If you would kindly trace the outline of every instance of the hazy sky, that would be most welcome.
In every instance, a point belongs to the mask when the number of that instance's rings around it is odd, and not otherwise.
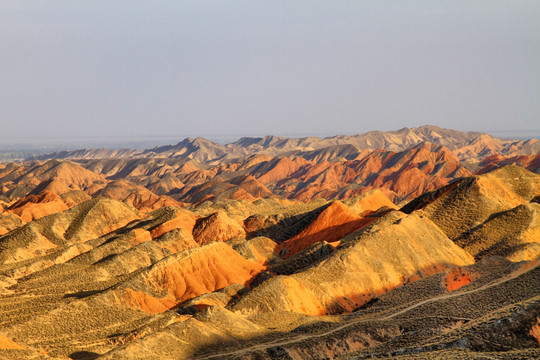
[[[376,129],[387,130],[430,124],[462,130],[523,130],[540,129],[540,1],[496,0],[474,1],[329,1],[308,0],[182,1],[0,0],[0,138],[15,137],[241,135],[279,134],[308,135],[352,134]]]

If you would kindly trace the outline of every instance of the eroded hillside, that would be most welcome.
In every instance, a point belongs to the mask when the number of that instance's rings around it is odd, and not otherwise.
[[[254,359],[473,358],[540,358],[540,236],[539,223],[540,176],[516,165],[497,167],[502,158],[490,157],[478,166],[483,170],[474,176],[455,152],[452,136],[437,145],[420,141],[409,131],[407,140],[415,144],[407,149],[359,151],[330,137],[336,147],[297,152],[297,146],[311,146],[321,139],[242,139],[237,143],[245,149],[278,148],[291,152],[259,154],[236,158],[225,147],[207,151],[213,145],[198,138],[193,141],[189,159],[180,157],[184,148],[177,148],[176,156],[45,161],[0,164],[0,359]],[[534,155],[517,158],[521,165],[535,164]],[[211,165],[213,156],[222,160]]]

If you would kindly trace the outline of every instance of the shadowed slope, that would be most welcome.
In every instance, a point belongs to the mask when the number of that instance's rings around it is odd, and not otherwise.
[[[456,244],[462,247],[471,253],[476,258],[481,258],[495,255],[504,256],[513,261],[533,260],[540,257],[540,204],[536,203],[529,203],[520,205],[512,209],[499,213],[493,215],[483,223],[466,232],[455,240]]]
[[[8,212],[0,212],[0,236],[5,234],[11,231],[16,229],[21,226],[24,225],[25,222],[17,216]]]

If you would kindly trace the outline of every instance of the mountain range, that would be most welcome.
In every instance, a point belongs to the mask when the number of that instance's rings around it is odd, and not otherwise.
[[[466,133],[426,126],[418,128],[326,138],[244,138],[226,146],[198,138],[185,140],[176,145],[144,150],[91,149],[56,153],[19,162],[0,163],[0,359],[355,359],[378,358],[415,359],[540,359],[540,161],[538,140],[503,140],[479,133]]]
[[[60,152],[38,156],[33,158],[37,160],[52,159],[92,159],[115,158],[162,158],[191,159],[201,163],[212,165],[228,160],[241,158],[251,154],[258,153],[269,155],[287,155],[312,156],[316,153],[326,153],[328,161],[354,158],[363,150],[372,150],[381,149],[396,152],[400,152],[423,142],[427,142],[443,146],[451,151],[461,160],[478,160],[491,155],[537,155],[540,151],[540,139],[518,140],[500,139],[484,133],[476,132],[463,132],[427,125],[415,128],[404,128],[400,130],[387,132],[375,131],[349,136],[343,135],[323,138],[315,137],[292,138],[272,136],[258,137],[244,137],[235,142],[224,145],[202,138],[187,138],[175,145],[169,145],[143,150],[134,150],[88,149]]]

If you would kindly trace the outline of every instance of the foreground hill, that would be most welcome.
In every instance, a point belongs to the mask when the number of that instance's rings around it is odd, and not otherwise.
[[[319,199],[303,202],[279,199],[272,184],[301,171],[312,161],[266,155],[206,168],[184,161],[179,169],[169,161],[126,160],[88,161],[85,170],[100,176],[95,185],[80,180],[76,190],[62,181],[62,171],[41,179],[39,165],[8,165],[2,175],[29,184],[24,175],[31,170],[37,184],[18,201],[7,199],[2,215],[0,242],[0,358],[11,359],[354,359],[373,358],[538,358],[540,354],[539,210],[540,176],[517,166],[506,166],[481,175],[465,176],[409,202],[399,210],[386,196],[387,188],[365,190],[343,201]],[[223,193],[247,192],[251,197],[223,197],[185,206],[171,198],[171,202],[152,202],[157,195],[140,183],[156,184],[155,165],[163,176],[180,169],[193,180],[213,176],[214,181],[202,182],[212,197],[219,175],[230,185]],[[425,143],[401,153],[386,152],[368,153],[366,163],[430,174],[461,169],[453,154],[441,147]],[[61,199],[65,207],[46,215],[27,205],[40,196],[52,196],[50,203]],[[89,198],[68,204],[66,198],[75,199],[73,191],[81,192]],[[430,162],[445,164],[428,171]],[[411,184],[419,184],[418,177],[409,177]],[[111,177],[123,173],[128,179]],[[335,176],[323,171],[321,176]]]
[[[538,358],[538,342],[533,335],[539,313],[538,286],[539,266],[524,271],[514,264],[502,261],[494,261],[470,266],[465,269],[479,273],[495,275],[498,279],[484,277],[452,293],[439,286],[445,274],[435,275],[380,296],[371,306],[346,315],[319,316],[315,322],[310,318],[292,317],[286,312],[275,313],[272,318],[256,316],[243,317],[222,307],[211,307],[187,320],[171,321],[157,330],[144,327],[133,335],[141,337],[118,348],[102,357],[106,359],[173,359],[182,358],[205,359],[332,359],[396,358],[441,359],[478,358]]]

